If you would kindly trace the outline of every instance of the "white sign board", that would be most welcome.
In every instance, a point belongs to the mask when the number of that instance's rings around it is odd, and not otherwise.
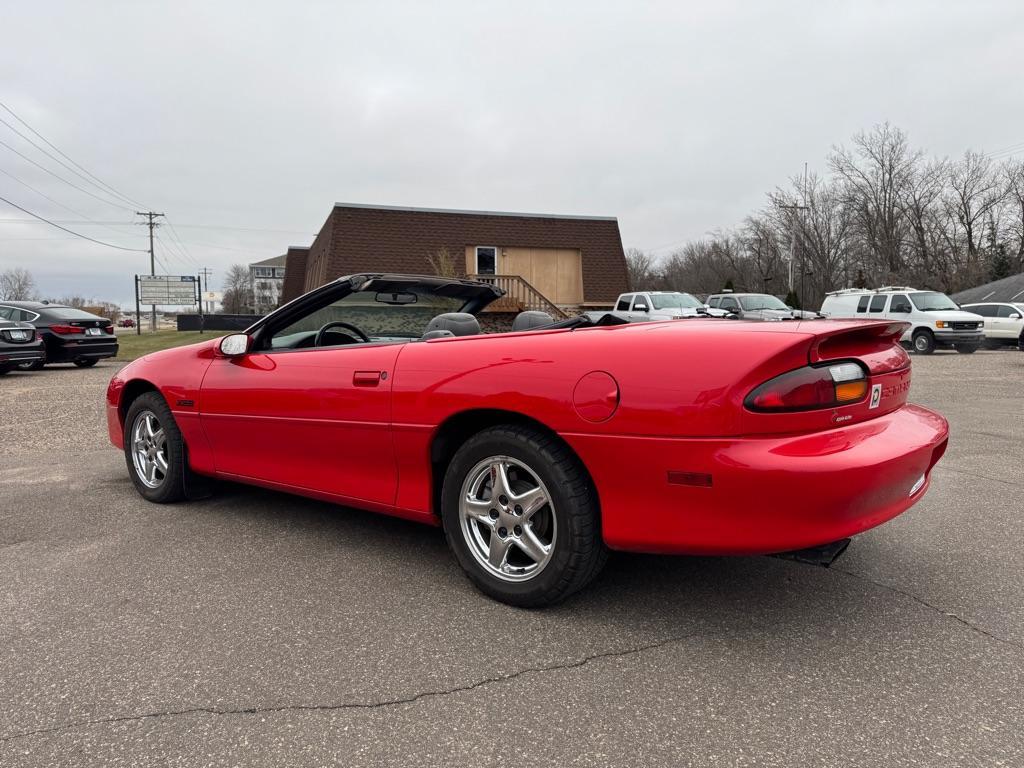
[[[141,304],[160,305],[179,305],[196,303],[196,276],[148,275],[139,277],[139,300]]]

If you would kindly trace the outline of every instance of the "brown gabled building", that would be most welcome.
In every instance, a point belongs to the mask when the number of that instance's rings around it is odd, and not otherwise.
[[[360,272],[437,273],[439,262],[446,262],[459,276],[475,276],[496,282],[509,293],[505,304],[556,309],[611,305],[619,294],[629,289],[625,258],[617,221],[614,217],[568,216],[380,206],[338,203],[309,248],[288,248],[283,300],[290,300],[339,276]]]

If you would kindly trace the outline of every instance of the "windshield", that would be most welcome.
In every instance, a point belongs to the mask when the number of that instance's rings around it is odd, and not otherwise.
[[[676,293],[651,294],[651,300],[654,308],[659,310],[670,309],[697,308],[704,306],[696,298],[687,293],[674,292]]]
[[[767,309],[772,310],[788,310],[789,308],[780,300],[774,296],[768,295],[751,295],[751,296],[736,297],[745,311],[751,311]]]
[[[465,299],[440,296],[418,286],[410,286],[405,294],[410,303],[396,304],[386,302],[389,295],[366,291],[354,292],[293,322],[273,335],[270,345],[275,348],[290,347],[300,343],[307,336],[333,322],[343,322],[355,326],[372,341],[382,341],[420,338],[432,318],[443,313],[458,312],[465,303]],[[343,326],[338,332],[345,333]]]
[[[949,298],[945,294],[937,292],[919,292],[910,294],[910,298],[916,308],[921,311],[959,310],[960,308]]]

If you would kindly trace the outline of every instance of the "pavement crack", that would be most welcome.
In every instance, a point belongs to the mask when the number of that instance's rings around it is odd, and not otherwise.
[[[957,474],[966,475],[974,478],[1016,487],[1024,487],[1021,483],[1016,482],[1012,480],[1008,480],[1004,478],[994,477],[971,471],[946,466],[942,466],[943,471],[949,471]]]
[[[1024,644],[995,634],[984,628],[971,622],[957,614],[940,607],[915,594],[890,584],[872,579],[864,575],[833,566],[829,570],[835,571],[894,593],[904,596],[938,614],[944,617],[952,619],[972,631],[1005,645],[1024,651]]]
[[[424,699],[454,695],[491,685],[508,682],[526,675],[550,673],[580,668],[599,660],[630,657],[695,638],[727,634],[733,630],[716,631],[696,631],[625,649],[599,652],[573,660],[553,664],[528,667],[505,674],[482,678],[473,682],[442,689],[422,691],[411,695],[378,701],[329,704],[300,704],[230,709],[210,707],[196,707],[137,714],[78,720],[54,726],[18,732],[0,737],[1,743],[83,727],[201,714],[224,716],[233,715],[274,714],[284,712],[361,710],[375,710],[412,704]],[[782,623],[778,621],[749,627],[755,630],[767,629]]]

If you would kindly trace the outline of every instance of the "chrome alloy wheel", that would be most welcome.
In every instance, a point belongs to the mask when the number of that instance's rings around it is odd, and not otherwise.
[[[167,445],[165,432],[157,417],[152,411],[147,410],[139,413],[135,420],[131,431],[133,464],[137,476],[146,487],[154,489],[160,487],[166,478],[168,470]]]
[[[536,473],[519,460],[506,456],[493,456],[480,461],[467,475],[462,487],[460,499],[461,531],[472,555],[488,573],[504,581],[524,582],[538,575],[552,558],[556,537],[556,522],[550,494]]]

